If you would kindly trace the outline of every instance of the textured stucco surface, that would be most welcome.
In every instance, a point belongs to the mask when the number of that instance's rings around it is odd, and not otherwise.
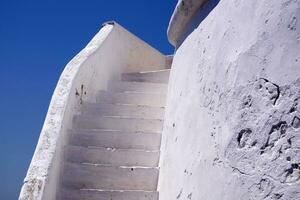
[[[221,0],[214,10],[184,42],[174,56],[169,84],[165,126],[163,134],[160,178],[159,183],[160,199],[231,200],[254,200],[265,199],[296,200],[300,199],[300,44],[300,0],[253,0],[249,1],[235,0]]]

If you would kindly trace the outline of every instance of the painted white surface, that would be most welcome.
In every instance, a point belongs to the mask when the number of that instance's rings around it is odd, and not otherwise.
[[[78,130],[74,129],[73,132],[73,136],[71,139],[70,144],[87,147],[90,146],[107,147],[111,148],[128,149],[144,149],[152,151],[153,150],[159,150],[161,141],[161,132],[154,133],[148,132],[139,132],[135,134],[136,132],[131,131],[117,130]]]
[[[72,162],[76,162],[93,163],[95,164],[100,163],[104,165],[115,166],[130,166],[153,167],[157,167],[159,159],[159,151],[146,151],[143,149],[133,149],[130,145],[124,147],[127,147],[123,149],[119,149],[92,147],[88,147],[88,148],[80,146],[73,146],[71,145],[67,147],[66,153],[67,161]],[[117,145],[119,146],[119,143],[123,143],[122,139]],[[159,150],[159,145],[158,148]]]
[[[214,200],[254,200],[265,199],[296,200],[300,199],[300,119],[299,100],[300,102],[300,0],[253,0],[249,1],[237,0],[221,0],[214,10],[184,42],[174,56],[170,78],[166,113],[161,152],[159,185],[160,199],[167,200],[175,199]]]
[[[159,83],[134,82],[130,81],[114,81],[116,82],[112,82],[109,86],[109,89],[116,92],[143,92],[146,90],[150,92],[148,93],[166,94],[167,90],[167,84]]]
[[[97,116],[115,116],[128,117],[134,118],[155,119],[163,119],[164,117],[164,108],[162,107],[155,107],[147,105],[122,104],[103,103],[100,103],[96,104],[87,104],[85,108],[84,110],[83,108],[82,114],[86,115]]]
[[[81,191],[75,190],[69,190],[67,194],[66,193],[67,198],[64,198],[64,200],[80,200],[84,199],[95,200],[105,200],[109,199],[122,200],[126,199],[135,200],[157,200],[158,198],[158,192],[132,191],[95,191],[79,190]]]
[[[75,189],[90,188],[92,189],[97,188],[101,188],[101,190],[112,191],[116,190],[120,191],[125,190],[137,190],[152,191],[156,191],[157,185],[158,176],[159,172],[157,168],[149,168],[136,166],[136,167],[117,166],[95,165],[75,163],[69,163],[69,162],[64,165],[67,170],[64,171],[64,185],[67,187],[72,187]]]
[[[69,62],[61,76],[52,98],[42,131],[33,157],[22,188],[19,199],[23,200],[52,199],[56,199],[57,188],[60,183],[60,172],[63,155],[63,147],[68,143],[69,137],[69,130],[72,126],[72,117],[77,114],[82,104],[86,102],[96,102],[96,93],[100,90],[105,90],[109,81],[112,79],[120,80],[122,72],[136,72],[150,70],[160,70],[166,68],[166,57],[153,48],[127,31],[116,23],[107,23],[92,40],[76,57]]]
[[[195,14],[200,7],[204,4],[206,0],[178,0],[178,2],[170,20],[167,32],[169,42],[174,46],[177,47],[177,45],[185,31],[187,25],[193,18]]]
[[[142,115],[139,116],[140,110],[132,110],[128,112],[128,106],[134,106],[150,114],[160,108],[164,112],[165,101],[163,105],[156,106],[144,101],[145,105],[140,107],[139,102],[128,101],[129,105],[122,102],[124,98],[120,97],[121,101],[117,104],[117,107],[105,106],[106,113],[99,110],[91,110],[90,103],[83,107],[79,115],[75,117],[73,126],[71,132],[70,140],[65,149],[64,160],[64,169],[62,175],[62,183],[60,187],[61,192],[58,199],[64,200],[69,199],[74,197],[69,191],[74,191],[75,194],[85,190],[88,192],[74,199],[104,199],[108,197],[105,193],[115,192],[119,192],[117,196],[113,195],[108,199],[114,200],[135,199],[141,199],[140,191],[144,193],[146,197],[158,200],[157,196],[148,196],[149,192],[156,194],[158,181],[159,169],[158,168],[163,120],[151,115],[146,118]],[[127,95],[128,99],[135,100],[138,93],[140,99],[147,99],[153,95],[152,91],[153,87],[161,86],[164,88],[165,84],[147,83],[142,81],[134,83],[133,91],[114,91],[114,87],[110,86],[123,85],[122,81],[118,81],[110,80],[106,98],[99,96],[99,102],[92,104],[103,108],[104,101],[111,99],[114,93]],[[137,73],[133,73],[134,80],[138,77]],[[139,91],[143,86],[145,88],[140,92],[135,91],[136,87]],[[160,73],[165,74],[163,71],[156,72],[158,78]],[[125,85],[126,87],[131,80],[127,80]],[[154,72],[151,72],[151,76],[154,76]],[[109,103],[114,103],[114,101],[109,101]],[[130,196],[126,195],[130,191]],[[140,73],[143,78],[144,74]]]

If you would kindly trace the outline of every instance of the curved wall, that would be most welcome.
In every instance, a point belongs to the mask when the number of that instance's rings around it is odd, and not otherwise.
[[[115,22],[106,23],[99,32],[83,50],[68,63],[61,76],[53,95],[39,140],[22,188],[19,199],[23,200],[56,199],[60,183],[60,174],[62,166],[63,156],[63,148],[68,142],[69,134],[68,130],[72,128],[72,122],[73,116],[79,112],[83,103],[95,101],[96,93],[100,90],[105,90],[110,79],[119,79],[122,72],[131,72],[162,69],[166,68],[166,57],[156,50],[126,30]]]
[[[183,36],[184,35],[187,28],[188,23],[193,20],[195,14],[200,8],[207,0],[178,0],[178,2],[174,11],[171,18],[168,28],[167,33],[169,42],[174,46],[177,47],[181,44]]]
[[[300,199],[300,53],[300,0],[253,0],[249,1],[237,0],[221,0],[204,21],[187,37],[174,56],[169,84],[166,118],[162,142],[159,185],[160,199],[231,200],[250,200],[268,199],[293,200]]]

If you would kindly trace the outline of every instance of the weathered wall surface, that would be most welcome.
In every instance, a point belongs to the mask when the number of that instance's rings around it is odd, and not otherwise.
[[[249,1],[237,0],[221,0],[214,10],[184,42],[175,54],[170,77],[165,126],[163,135],[160,178],[159,183],[160,199],[229,200],[254,200],[265,199],[296,200],[300,199],[300,23],[300,0],[253,0]]]

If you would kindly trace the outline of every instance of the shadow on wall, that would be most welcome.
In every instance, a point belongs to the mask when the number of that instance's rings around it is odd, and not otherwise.
[[[207,0],[207,2],[202,5],[200,9],[196,12],[192,18],[192,19],[186,26],[184,31],[179,40],[177,48],[181,46],[181,45],[189,34],[191,34],[199,25],[210,13],[217,5],[220,1],[221,0]]]

